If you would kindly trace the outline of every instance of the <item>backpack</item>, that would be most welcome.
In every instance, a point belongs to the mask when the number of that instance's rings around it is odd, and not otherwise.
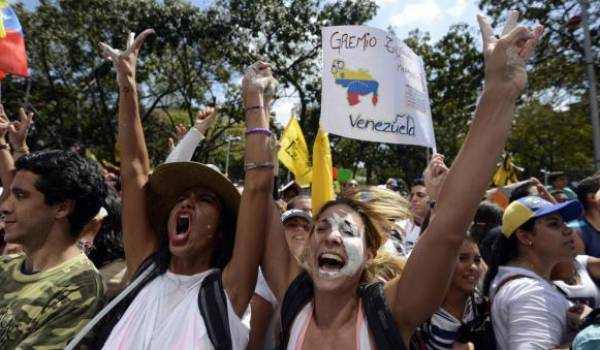
[[[491,301],[484,299],[482,303],[476,304],[472,296],[469,301],[473,303],[473,309],[475,312],[475,318],[472,320],[464,324],[459,330],[459,334],[456,340],[463,343],[470,342],[474,344],[475,349],[488,349],[492,350],[496,349],[496,339],[492,324],[491,311]],[[529,278],[529,276],[517,274],[509,277],[501,281],[496,289],[496,294],[506,283],[515,279],[524,278]]]
[[[74,348],[95,325],[102,321],[100,329],[91,347],[100,350],[115,326],[122,317],[131,303],[143,288],[155,278],[161,274],[156,263],[158,255],[155,253],[144,260],[134,275],[131,284],[97,314],[77,335],[68,345],[66,349]],[[222,284],[221,273],[220,269],[213,269],[203,280],[199,289],[198,298],[198,307],[205,323],[210,340],[216,350],[232,350],[232,343],[228,317],[226,296]]]
[[[405,350],[405,346],[399,330],[388,306],[385,301],[382,282],[377,282],[360,288],[360,295],[369,328],[374,338],[376,345],[379,350]],[[285,294],[281,308],[281,324],[282,328],[281,339],[278,349],[286,349],[288,343],[292,325],[295,318],[305,305],[313,299],[313,283],[308,273],[303,272],[293,281]]]

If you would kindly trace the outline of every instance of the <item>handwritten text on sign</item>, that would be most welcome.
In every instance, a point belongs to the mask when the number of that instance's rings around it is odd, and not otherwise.
[[[322,96],[321,107],[321,125],[329,132],[351,138],[378,142],[420,145],[435,148],[435,140],[431,118],[431,113],[423,63],[420,57],[395,37],[385,31],[364,26],[338,26],[322,28],[323,56]]]

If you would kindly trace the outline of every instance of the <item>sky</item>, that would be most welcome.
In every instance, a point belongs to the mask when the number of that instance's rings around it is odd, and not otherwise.
[[[374,0],[379,7],[376,16],[366,24],[370,26],[382,29],[386,29],[390,26],[394,28],[397,35],[400,39],[406,38],[411,30],[417,28],[425,32],[430,32],[433,43],[441,38],[448,30],[452,24],[463,22],[477,29],[476,16],[479,11],[476,0]],[[282,98],[275,102],[273,109],[276,115],[276,121],[282,125],[286,124],[294,105],[298,103],[298,98]],[[212,0],[190,0],[194,4],[204,8]],[[24,0],[25,5],[30,8],[35,6],[40,2],[36,0]],[[9,3],[13,3],[17,0],[9,0]]]

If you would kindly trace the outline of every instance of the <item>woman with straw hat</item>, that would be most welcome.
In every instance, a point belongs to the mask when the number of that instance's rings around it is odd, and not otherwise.
[[[104,349],[124,348],[131,349],[168,349],[219,348],[222,339],[215,339],[211,336],[214,326],[199,311],[199,292],[204,279],[216,269],[220,269],[218,284],[226,302],[219,310],[225,313],[227,348],[240,349],[246,346],[248,339],[248,324],[243,318],[253,293],[262,252],[266,217],[254,213],[266,211],[273,184],[273,163],[270,145],[268,111],[276,84],[268,64],[258,62],[247,70],[242,83],[246,125],[245,187],[242,197],[226,176],[205,165],[194,162],[177,162],[160,165],[150,175],[150,166],[140,118],[135,77],[137,56],[142,43],[153,30],[145,30],[136,39],[131,32],[125,51],[116,50],[105,44],[101,44],[104,56],[113,62],[116,69],[120,94],[119,103],[119,142],[121,149],[121,169],[123,196],[123,238],[128,271],[136,271],[135,287],[125,291],[126,297],[118,296],[120,305],[111,311],[99,337]]]

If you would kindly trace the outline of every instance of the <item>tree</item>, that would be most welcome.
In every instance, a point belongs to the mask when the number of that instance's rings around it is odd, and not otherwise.
[[[536,54],[533,59],[529,91],[539,93],[547,89],[567,91],[569,96],[580,96],[585,94],[587,83],[585,72],[585,64],[583,42],[583,32],[580,26],[581,16],[580,0],[558,0],[546,1],[524,0],[508,0],[504,1],[490,0],[481,0],[479,7],[490,15],[497,24],[510,9],[519,10],[521,18],[531,25],[538,23],[544,26],[544,33],[536,50]],[[600,0],[588,0],[590,7],[588,11],[593,54],[596,58],[600,53],[600,19],[597,15],[600,11]],[[599,71],[600,66],[597,59],[595,63],[595,70]]]
[[[319,72],[321,44],[321,27],[332,25],[351,25],[364,23],[375,15],[376,5],[372,0],[341,0],[333,2],[326,2],[318,0],[297,0],[291,1],[271,0],[249,1],[241,0],[218,0],[215,9],[220,15],[218,19],[234,30],[230,30],[232,46],[229,56],[232,67],[240,71],[260,58],[273,64],[273,71],[286,91],[291,89],[299,97],[300,103],[298,114],[302,128],[308,135],[307,140],[310,144],[318,127],[319,108],[321,85]],[[318,112],[309,114],[309,109]]]
[[[506,1],[482,0],[479,7],[488,13],[496,23],[501,21],[509,9],[516,9],[527,22],[532,25],[538,23],[544,26],[544,32],[534,56],[529,77],[528,95],[521,110],[507,148],[515,153],[515,160],[529,174],[537,174],[540,169],[573,171],[580,170],[575,177],[582,177],[592,172],[593,155],[591,124],[589,120],[589,102],[587,92],[588,81],[585,72],[585,64],[583,42],[583,32],[580,25],[581,19],[580,0],[552,1],[512,0]],[[600,19],[597,15],[600,11],[600,0],[589,0],[589,19],[593,56],[597,58],[600,54]],[[594,62],[596,73],[600,69],[599,62],[596,58]]]
[[[534,99],[519,109],[508,144],[507,150],[513,154],[515,163],[525,168],[525,176],[542,176],[540,169],[553,170],[563,170],[576,175],[585,176],[592,172],[592,156],[590,152],[592,135],[587,116],[584,112],[584,105],[580,103],[574,104],[564,111],[554,110],[551,105],[541,103]]]

